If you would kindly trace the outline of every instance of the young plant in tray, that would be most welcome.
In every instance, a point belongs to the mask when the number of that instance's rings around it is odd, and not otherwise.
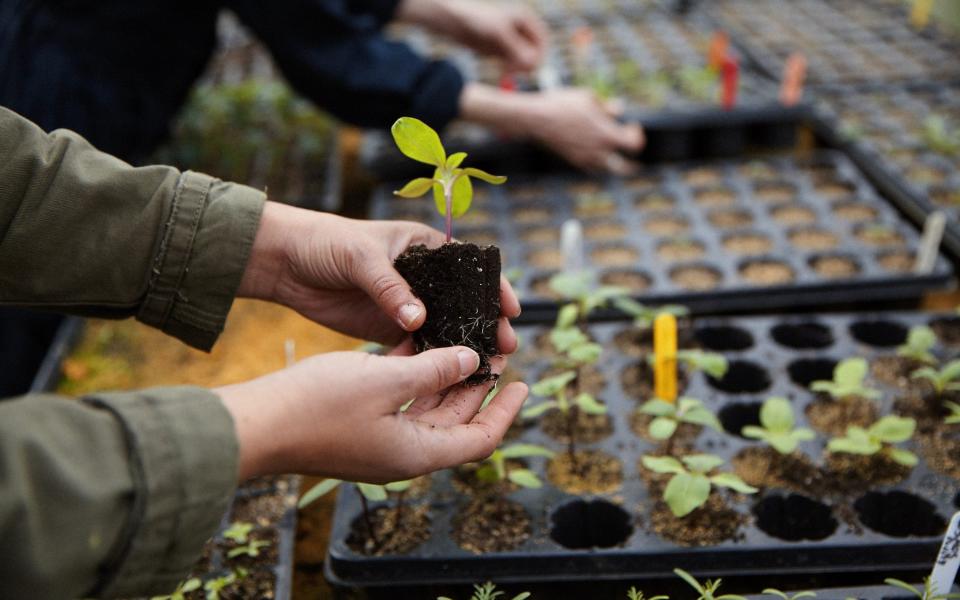
[[[929,366],[922,367],[914,371],[911,375],[911,379],[920,380],[924,380],[930,383],[939,397],[948,392],[960,391],[960,359],[956,359],[949,362],[941,368]]]
[[[514,467],[509,464],[509,460],[534,457],[551,457],[555,454],[546,448],[531,444],[513,444],[495,450],[492,455],[483,461],[483,465],[476,471],[477,480],[487,483],[495,484],[508,481],[525,488],[540,488],[543,484],[533,471],[522,467]]]
[[[901,580],[893,578],[887,578],[883,581],[889,585],[894,586],[906,591],[920,600],[947,600],[960,598],[960,593],[942,593],[934,587],[932,577],[928,577],[923,580],[923,586],[921,591],[912,585]]]
[[[944,418],[944,424],[949,425],[960,425],[960,403],[952,401],[945,401],[943,406],[947,409],[948,413]]]
[[[495,600],[504,594],[504,592],[497,590],[495,584],[489,581],[484,584],[474,584],[474,593],[469,600]],[[523,592],[511,598],[511,600],[525,600],[530,597],[530,592]],[[451,598],[444,596],[439,596],[436,600],[452,600]]]
[[[492,175],[475,168],[462,166],[467,154],[460,151],[448,156],[436,132],[423,122],[411,117],[402,117],[395,122],[390,131],[401,153],[414,160],[434,167],[433,176],[413,179],[394,194],[406,198],[417,198],[432,190],[437,210],[445,218],[447,243],[436,249],[428,249],[420,244],[406,249],[394,262],[396,269],[410,284],[415,295],[423,301],[427,312],[427,321],[412,335],[418,351],[439,347],[463,345],[477,351],[481,359],[480,368],[467,382],[477,383],[490,379],[489,358],[497,354],[497,328],[500,311],[499,295],[501,262],[499,249],[495,246],[479,247],[473,244],[453,242],[453,218],[461,216],[469,210],[473,197],[472,177],[495,185],[506,181],[505,177]]]
[[[721,432],[722,427],[716,416],[697,399],[688,397],[681,397],[674,403],[655,398],[646,402],[639,408],[639,412],[653,417],[647,428],[650,437],[657,440],[669,440],[666,453],[671,455],[674,436],[680,424],[684,423],[708,427]]]
[[[644,595],[642,591],[638,590],[632,585],[627,591],[627,596],[628,600],[669,600],[669,596],[665,595],[658,595],[648,598]]]
[[[373,520],[373,514],[369,506],[369,502],[381,502],[387,500],[390,492],[397,493],[395,512],[396,516],[397,530],[402,529],[402,520],[404,509],[404,499],[406,492],[412,484],[412,480],[405,480],[381,485],[362,483],[354,483],[360,497],[362,508],[362,517],[367,533],[375,548],[379,548],[384,540],[379,539]],[[336,479],[325,479],[308,490],[300,499],[297,508],[302,509],[337,488],[344,481]]]
[[[864,358],[854,357],[839,362],[834,369],[832,380],[820,380],[812,382],[810,389],[815,392],[825,392],[835,400],[844,401],[856,398],[862,398],[875,401],[881,397],[881,392],[866,385],[865,381],[868,371],[868,363]]]
[[[763,403],[760,413],[760,426],[749,425],[742,428],[742,435],[748,438],[764,441],[781,454],[790,454],[796,450],[800,442],[813,440],[816,436],[810,428],[795,428],[795,417],[791,403],[787,399],[780,397],[770,397]]]
[[[194,577],[181,582],[171,594],[155,596],[151,597],[150,600],[186,600],[187,594],[198,590],[203,586],[203,582],[198,577]]]
[[[772,595],[782,600],[798,600],[802,598],[813,598],[817,597],[816,592],[808,590],[798,592],[791,594],[775,588],[765,588],[762,592],[763,594]]]
[[[678,568],[674,568],[673,572],[696,590],[699,595],[697,600],[746,600],[744,596],[729,594],[717,595],[717,591],[721,585],[722,579],[711,580],[707,580],[703,583],[698,582],[689,572]]]
[[[896,349],[897,355],[904,358],[923,364],[934,365],[937,363],[937,358],[933,355],[931,351],[937,342],[936,334],[929,326],[923,325],[918,325],[910,329],[905,343]]]
[[[913,436],[916,426],[915,419],[889,415],[878,420],[866,429],[856,426],[848,427],[846,436],[835,438],[829,441],[827,450],[832,453],[845,453],[869,456],[880,454],[885,456],[897,463],[907,467],[914,467],[918,461],[917,456],[910,451],[895,447],[894,444],[905,442]]]
[[[724,464],[724,460],[718,456],[705,454],[686,455],[678,459],[668,456],[643,456],[641,460],[644,467],[657,473],[674,474],[663,491],[663,499],[677,518],[684,517],[705,504],[709,497],[712,487],[728,488],[740,493],[749,494],[757,493],[758,489],[747,484],[733,473],[725,472],[708,474]]]

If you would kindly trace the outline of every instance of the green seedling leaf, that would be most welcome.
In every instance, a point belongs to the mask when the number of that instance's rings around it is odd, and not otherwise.
[[[710,494],[710,480],[702,474],[693,474],[684,472],[676,474],[668,483],[663,494],[664,500],[670,508],[675,517],[683,517],[704,504]]]
[[[524,419],[532,419],[538,417],[543,414],[552,409],[559,408],[559,404],[555,401],[549,400],[525,409],[521,413],[521,417]]]
[[[513,444],[502,449],[501,452],[502,456],[507,459],[531,457],[552,457],[555,453],[548,449],[541,446],[530,444]]]
[[[491,464],[486,464],[477,468],[475,475],[478,480],[485,483],[494,483],[500,480],[500,476],[495,466]]]
[[[527,469],[513,469],[508,472],[507,476],[510,481],[522,487],[534,489],[542,487],[542,483],[538,477],[531,471]]]
[[[498,185],[507,181],[506,176],[499,176],[490,174],[482,170],[475,168],[466,168],[462,170],[468,176],[477,178],[488,183]]]
[[[531,393],[536,396],[543,397],[552,397],[556,395],[575,379],[578,374],[574,371],[565,371],[560,374],[545,378],[534,384],[531,388]]]
[[[906,343],[897,348],[897,354],[903,357],[910,358],[919,362],[934,364],[936,363],[936,357],[931,353],[931,349],[936,345],[937,341],[936,334],[929,326],[923,325],[918,325],[910,329]]]
[[[556,328],[550,331],[550,340],[555,350],[559,353],[565,353],[577,346],[583,344],[588,343],[589,339],[584,332],[577,328],[573,327],[563,328],[564,329]]]
[[[765,429],[777,432],[788,432],[793,429],[795,421],[792,405],[786,398],[780,397],[772,397],[767,399],[761,407],[760,420]]]
[[[413,485],[413,480],[404,480],[388,483],[383,486],[387,492],[396,493],[401,493],[406,491]]]
[[[944,401],[943,405],[950,413],[945,417],[944,422],[945,424],[950,425],[960,424],[960,404],[953,401]]]
[[[570,348],[567,354],[571,360],[579,364],[591,364],[596,362],[601,356],[603,348],[599,344],[593,343],[581,343]]]
[[[548,282],[551,290],[564,298],[573,299],[584,297],[589,293],[590,287],[590,274],[586,272],[569,273],[567,272],[561,272],[552,276]]]
[[[807,428],[793,429],[795,421],[792,407],[787,399],[779,397],[771,397],[766,400],[761,409],[760,418],[762,427],[748,425],[744,427],[741,433],[745,437],[765,441],[778,452],[782,454],[789,454],[795,451],[801,441],[808,441],[815,438],[813,431]]]
[[[223,532],[223,537],[227,538],[240,544],[246,543],[249,534],[254,528],[254,524],[246,522],[238,522],[231,523],[231,526]]]
[[[438,135],[434,130],[418,119],[411,117],[400,117],[390,129],[395,142],[403,154],[409,158],[438,168],[446,165],[446,155]]]
[[[681,459],[688,469],[695,473],[705,474],[723,464],[724,460],[718,456],[706,454],[695,454],[681,457]]]
[[[685,472],[684,466],[676,459],[669,456],[651,456],[645,455],[640,459],[644,467],[657,473],[670,473],[677,474]]]
[[[362,495],[368,500],[374,502],[387,500],[387,492],[384,486],[365,483],[357,483],[355,484]]]
[[[745,483],[741,478],[732,473],[719,473],[710,477],[710,482],[716,486],[728,488],[740,493],[747,494],[753,494],[758,492],[758,489]]]
[[[648,432],[653,439],[660,440],[664,440],[670,438],[675,432],[678,426],[678,421],[664,417],[655,417],[650,423],[648,427]]]
[[[435,185],[435,180],[428,178],[417,178],[405,184],[400,190],[394,191],[394,194],[405,198],[416,198],[423,195]]]
[[[909,467],[915,467],[918,463],[918,457],[913,453],[907,450],[898,448],[891,447],[886,450],[890,458],[900,464]]]
[[[589,414],[598,415],[606,414],[607,410],[606,406],[600,403],[590,394],[586,392],[582,392],[574,398],[574,403],[584,412]]]
[[[835,368],[833,381],[818,380],[811,383],[810,390],[817,392],[825,392],[831,395],[834,399],[841,400],[853,397],[862,397],[868,399],[877,399],[882,395],[879,391],[865,386],[864,381],[868,371],[868,365],[865,359],[858,357],[842,360]]]
[[[472,202],[473,194],[472,183],[468,177],[458,177],[452,182],[451,195],[452,216],[457,219],[468,211]],[[443,185],[438,184],[433,187],[434,200],[436,208],[440,215],[446,216],[446,202],[445,191]],[[439,181],[443,180],[444,176],[443,172],[438,168],[434,174],[434,178]]]
[[[571,328],[576,323],[580,309],[576,303],[571,303],[563,306],[559,309],[556,325],[556,329],[564,329]]]
[[[670,403],[660,399],[651,399],[642,405],[638,410],[642,413],[654,416],[673,416],[677,411],[676,406]]]
[[[894,415],[888,415],[875,422],[867,431],[868,437],[875,439],[880,442],[885,443],[898,443],[906,441],[912,437],[916,427],[916,423],[914,419],[901,417]]]
[[[675,574],[681,578],[698,592],[702,598],[706,591],[704,588],[694,577],[684,570],[677,568],[673,569],[673,571]]]
[[[463,152],[458,152],[450,155],[447,159],[445,164],[447,169],[452,171],[461,165],[463,161],[467,156],[467,153]]]
[[[265,547],[270,546],[272,542],[260,540],[253,540],[247,545],[238,547],[228,551],[227,556],[229,558],[235,558],[243,555],[251,557],[256,557],[260,555],[260,550]]]
[[[343,481],[336,479],[325,479],[308,490],[300,499],[298,503],[298,508],[302,509],[321,497],[325,495],[337,487]]]

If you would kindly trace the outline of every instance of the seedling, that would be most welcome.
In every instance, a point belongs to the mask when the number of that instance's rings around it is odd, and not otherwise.
[[[387,500],[389,491],[398,494],[396,510],[398,525],[401,521],[404,495],[412,484],[412,480],[405,480],[381,485],[362,483],[353,483],[359,492],[362,508],[362,516],[370,537],[376,547],[381,545],[373,525],[372,516],[368,502],[377,502]],[[306,492],[298,502],[298,508],[302,509],[323,496],[337,488],[344,481],[336,479],[325,479]]]
[[[930,351],[936,344],[937,340],[935,332],[929,326],[923,325],[919,325],[911,328],[908,335],[906,343],[897,348],[897,355],[903,357],[922,363],[931,364],[936,364],[937,359]]]
[[[188,593],[198,590],[203,586],[202,581],[198,578],[194,577],[180,583],[174,591],[168,595],[153,596],[149,600],[186,600]]]
[[[474,584],[474,593],[469,600],[494,600],[505,593],[496,589],[496,585],[489,581],[482,585]],[[513,597],[511,600],[524,600],[530,597],[530,592],[523,592]],[[439,596],[436,600],[452,600],[451,598],[444,596]]]
[[[944,401],[944,407],[950,412],[944,419],[944,423],[948,425],[953,425],[960,424],[960,403],[952,401]]]
[[[645,597],[642,591],[637,590],[633,585],[628,589],[627,594],[628,600],[669,600],[669,596],[665,595],[659,595],[648,598]]]
[[[940,369],[933,367],[923,367],[916,370],[911,374],[911,379],[920,379],[929,381],[933,386],[938,396],[942,395],[946,392],[960,391],[960,359],[956,359],[949,362]]]
[[[782,600],[798,600],[802,598],[814,598],[817,596],[816,592],[807,590],[798,592],[793,594],[789,594],[778,589],[774,588],[765,588],[762,593],[776,596]]]
[[[264,540],[251,540],[245,545],[236,547],[227,552],[227,558],[235,558],[241,556],[247,556],[253,558],[260,556],[261,549],[271,546],[271,542]]]
[[[681,67],[678,73],[679,85],[682,90],[690,97],[701,102],[710,103],[715,100],[718,77],[718,71],[708,66],[700,67],[688,66]]]
[[[764,441],[778,452],[785,455],[794,452],[801,441],[809,441],[815,438],[814,432],[808,428],[794,428],[795,418],[791,403],[787,399],[780,397],[770,397],[763,403],[760,413],[761,426],[747,425],[742,430],[743,436]]]
[[[923,139],[927,146],[933,151],[948,155],[960,154],[960,129],[951,127],[947,120],[943,117],[939,115],[930,115],[923,122]]]
[[[916,427],[915,419],[901,417],[894,415],[888,415],[875,422],[867,429],[857,426],[849,426],[845,437],[840,437],[830,440],[827,447],[828,451],[834,453],[846,453],[869,456],[880,453],[901,465],[912,467],[918,463],[918,457],[910,451],[894,447],[893,444],[904,442],[912,437]]]
[[[674,474],[664,490],[663,498],[675,516],[681,518],[705,504],[708,499],[712,486],[727,488],[746,494],[754,494],[759,490],[747,484],[733,473],[725,472],[707,475],[725,463],[719,456],[704,454],[683,456],[680,461],[670,456],[654,456],[646,455],[641,458],[644,467],[657,473]]]
[[[411,117],[400,117],[391,128],[391,132],[398,147],[403,154],[412,159],[436,167],[433,176],[429,178],[423,177],[412,180],[393,193],[404,198],[417,198],[432,189],[437,210],[445,219],[447,243],[452,242],[452,219],[463,215],[469,210],[473,196],[471,177],[493,184],[503,184],[507,177],[491,175],[479,169],[460,166],[468,154],[459,152],[447,156],[437,132],[421,121]]]
[[[722,581],[721,579],[711,580],[707,580],[702,584],[686,571],[678,568],[674,568],[673,572],[680,577],[699,593],[697,600],[746,600],[743,596],[731,594],[715,595]]]
[[[543,447],[530,444],[515,444],[495,450],[492,455],[485,460],[483,465],[476,471],[476,475],[479,480],[488,483],[497,483],[505,481],[509,481],[519,486],[527,488],[540,488],[543,484],[533,471],[525,468],[510,467],[506,461],[513,459],[542,456],[543,457],[552,457],[555,453]]]
[[[680,424],[685,423],[709,427],[717,431],[722,429],[721,425],[716,416],[697,399],[688,397],[682,397],[675,403],[667,402],[660,399],[653,399],[646,402],[639,408],[640,412],[654,417],[647,428],[651,437],[658,440],[671,439]]]
[[[633,325],[641,329],[650,329],[657,315],[664,313],[671,314],[678,318],[685,317],[689,314],[689,310],[685,307],[681,305],[667,305],[656,307],[648,307],[626,296],[612,298],[611,302],[615,308],[633,318]]]
[[[725,356],[721,354],[712,352],[708,352],[697,349],[689,349],[676,351],[676,360],[679,364],[683,364],[690,373],[698,371],[702,371],[716,379],[721,379],[726,373],[728,369],[728,362]],[[652,353],[647,358],[648,362],[652,367],[655,363],[656,355]]]
[[[571,326],[576,323],[585,323],[592,312],[609,304],[620,301],[627,293],[624,288],[613,286],[601,286],[594,288],[591,284],[590,274],[584,271],[572,272],[564,271],[551,277],[549,284],[550,289],[561,296],[573,302],[563,306],[561,312],[566,311],[565,315],[558,316],[558,326],[562,321]]]
[[[522,413],[522,417],[528,419],[537,417],[552,409],[559,409],[567,421],[568,445],[568,455],[575,466],[575,435],[576,411],[581,410],[588,414],[601,415],[606,414],[607,408],[587,392],[574,393],[572,400],[568,395],[568,386],[578,378],[577,371],[569,370],[556,375],[542,379],[533,385],[530,390],[533,395],[551,399],[526,409]]]
[[[936,590],[931,577],[924,578],[922,591],[917,589],[912,585],[898,579],[892,578],[886,578],[884,583],[897,587],[906,591],[920,600],[946,600],[960,598],[960,593],[941,593]]]
[[[223,576],[206,581],[204,587],[206,600],[220,600],[220,594],[223,590],[246,577],[248,572],[244,569],[238,569]]]
[[[832,381],[821,380],[815,381],[811,384],[810,389],[815,392],[824,392],[828,394],[835,400],[843,401],[859,397],[874,400],[881,398],[881,393],[877,390],[869,387],[864,384],[868,371],[868,364],[866,360],[858,357],[853,357],[839,362],[834,369]]]
[[[247,542],[249,534],[255,527],[252,523],[238,521],[231,524],[231,526],[222,533],[223,537],[232,540],[239,544],[243,544]]]

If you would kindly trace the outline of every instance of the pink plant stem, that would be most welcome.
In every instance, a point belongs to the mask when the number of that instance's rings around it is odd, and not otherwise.
[[[445,229],[446,237],[446,243],[450,243],[452,240],[452,191],[448,189],[445,189],[445,202],[446,210],[445,221],[446,231]]]

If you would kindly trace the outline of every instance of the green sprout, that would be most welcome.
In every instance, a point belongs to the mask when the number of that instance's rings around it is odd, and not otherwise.
[[[858,397],[875,400],[881,397],[881,393],[877,390],[867,387],[864,382],[868,372],[868,365],[866,359],[854,357],[839,362],[834,369],[832,381],[821,380],[815,381],[811,384],[810,389],[815,392],[824,392],[829,394],[833,399],[841,401]]]
[[[575,450],[575,430],[577,411],[582,411],[587,414],[602,415],[607,413],[606,406],[597,401],[592,394],[585,392],[575,392],[571,399],[567,389],[570,384],[579,378],[576,370],[569,370],[556,375],[542,379],[531,386],[530,391],[534,396],[550,399],[525,409],[521,414],[523,419],[530,419],[535,418],[552,409],[558,409],[567,421],[568,451],[572,464],[576,465]]]
[[[594,288],[591,284],[590,272],[581,271],[579,272],[560,272],[551,277],[549,281],[549,288],[559,295],[572,301],[561,308],[561,312],[566,311],[566,316],[558,316],[558,324],[561,319],[572,324],[585,322],[594,310],[601,308],[626,296],[627,292],[624,288],[613,286],[601,286]]]
[[[725,356],[721,354],[712,352],[708,352],[697,349],[677,350],[675,357],[678,364],[684,365],[688,372],[702,371],[715,379],[721,379],[726,373],[728,369],[728,362]],[[647,361],[651,368],[656,364],[656,353],[650,353],[647,357]]]
[[[960,403],[948,400],[943,403],[945,408],[950,412],[944,419],[944,423],[948,425],[953,425],[960,424]]]
[[[947,120],[939,115],[930,115],[923,122],[923,139],[927,146],[933,151],[948,155],[960,154],[960,129],[951,127]]]
[[[242,544],[247,542],[249,534],[255,527],[252,523],[238,521],[231,524],[231,526],[222,533],[223,537],[231,540],[237,543]]]
[[[688,397],[681,397],[674,403],[655,398],[648,401],[639,408],[639,412],[653,416],[648,427],[648,431],[651,437],[658,440],[664,440],[672,438],[679,425],[683,423],[709,427],[717,431],[721,431],[722,427],[716,416],[697,399]]]
[[[798,600],[802,598],[813,598],[818,597],[816,593],[808,590],[799,592],[792,594],[787,593],[775,588],[765,588],[762,593],[776,596],[782,600]]]
[[[484,460],[484,464],[476,471],[477,478],[486,483],[496,483],[508,481],[525,488],[540,488],[542,483],[535,473],[528,469],[510,467],[506,460],[530,457],[552,457],[555,453],[543,447],[530,444],[513,444],[503,448],[499,448],[492,453],[490,457]]]
[[[637,590],[633,585],[627,591],[628,600],[669,600],[669,596],[665,595],[659,595],[648,598],[645,597],[642,591]]]
[[[718,456],[705,454],[683,456],[680,461],[670,456],[658,456],[644,455],[641,460],[644,467],[657,473],[674,474],[663,491],[663,498],[675,516],[681,518],[705,504],[709,497],[712,486],[727,488],[746,494],[754,494],[759,490],[747,484],[733,473],[725,472],[711,476],[707,474],[724,464],[724,460]]]
[[[204,585],[206,600],[219,600],[221,592],[226,588],[243,579],[248,575],[246,569],[237,569],[236,571],[232,571],[223,576],[209,580]]]
[[[708,66],[700,67],[696,67],[688,65],[681,68],[677,75],[680,89],[691,98],[706,103],[710,103],[715,100],[718,77],[718,72]]]
[[[149,600],[186,600],[187,594],[200,589],[202,585],[202,581],[198,578],[194,577],[180,583],[172,593],[168,595],[153,596]]]
[[[653,325],[654,321],[658,315],[664,313],[671,314],[678,318],[689,316],[689,309],[681,305],[667,305],[656,307],[648,307],[626,296],[614,297],[611,301],[614,307],[629,316],[633,318],[633,325],[641,329],[650,329]]]
[[[690,573],[676,567],[673,572],[680,577],[699,593],[697,600],[747,600],[743,596],[731,594],[715,595],[722,581],[721,579],[713,580],[707,580],[702,584],[695,579]]]
[[[930,364],[936,364],[937,359],[930,351],[936,344],[937,340],[935,332],[928,325],[920,325],[910,328],[906,343],[897,348],[897,355],[903,357],[911,359],[918,362]]]
[[[227,558],[235,558],[241,556],[247,556],[253,558],[257,558],[260,554],[262,549],[270,546],[272,542],[264,540],[251,540],[245,545],[236,547],[227,552]]]
[[[951,391],[960,391],[960,359],[956,359],[949,362],[940,369],[928,366],[920,368],[912,372],[911,379],[923,379],[929,381],[933,386],[938,396],[942,395],[946,392]]]
[[[897,463],[909,467],[915,466],[918,461],[917,456],[910,451],[894,447],[893,444],[904,442],[908,440],[913,436],[916,426],[915,420],[911,418],[900,417],[895,415],[888,415],[875,422],[867,429],[857,426],[849,426],[845,437],[834,438],[828,442],[827,450],[832,453],[846,453],[869,456],[881,453]]]
[[[504,594],[504,592],[497,590],[495,584],[489,581],[482,585],[474,584],[474,593],[469,600],[494,600]],[[523,592],[513,597],[511,600],[524,600],[530,597],[530,592]],[[448,597],[444,596],[439,596],[436,600],[453,600]]]
[[[371,540],[376,548],[381,545],[375,530],[368,502],[378,502],[387,500],[390,492],[398,494],[396,507],[397,523],[401,523],[404,495],[412,484],[412,480],[405,480],[381,485],[357,482],[353,484],[360,494],[362,509],[362,516]],[[315,485],[302,496],[298,503],[298,508],[301,509],[337,488],[344,481],[330,478],[326,479]]]
[[[791,403],[787,399],[780,397],[769,397],[763,404],[760,411],[760,420],[761,426],[748,425],[742,428],[742,435],[748,438],[764,441],[781,454],[789,454],[795,451],[801,441],[809,441],[815,438],[814,432],[808,428],[794,428],[795,418]]]
[[[946,600],[960,598],[960,593],[941,593],[936,590],[931,577],[926,577],[923,582],[923,587],[922,591],[918,590],[913,586],[901,580],[893,578],[885,578],[885,583],[902,589],[909,592],[920,600]]]
[[[447,243],[452,241],[452,218],[461,216],[469,210],[473,196],[472,177],[494,184],[503,184],[507,177],[492,175],[476,168],[461,168],[461,164],[468,154],[459,152],[447,156],[437,132],[421,121],[411,117],[400,117],[391,128],[391,132],[398,147],[403,154],[412,159],[436,167],[433,176],[416,178],[393,193],[404,198],[417,198],[432,189],[437,210],[445,219]]]

